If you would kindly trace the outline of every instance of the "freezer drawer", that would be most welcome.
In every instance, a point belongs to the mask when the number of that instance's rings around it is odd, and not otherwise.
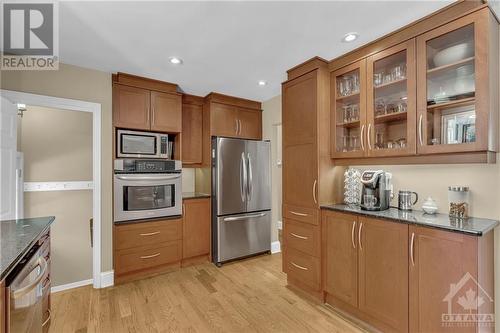
[[[217,220],[216,237],[218,238],[216,243],[217,247],[216,251],[215,262],[218,263],[250,255],[268,251],[270,250],[271,236],[271,211],[266,211],[262,212],[250,213],[218,217]]]

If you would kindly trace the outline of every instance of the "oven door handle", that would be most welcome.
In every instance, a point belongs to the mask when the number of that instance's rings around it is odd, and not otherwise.
[[[175,175],[171,175],[153,176],[134,176],[116,175],[117,179],[124,180],[136,181],[151,180],[168,180],[180,178],[181,177],[180,173]]]
[[[12,292],[12,298],[14,299],[18,299],[24,296],[30,292],[38,286],[45,275],[46,272],[48,267],[47,261],[42,257],[41,256],[38,260],[37,264],[33,270],[33,271],[38,267],[42,268],[40,273],[34,281],[30,284],[29,285],[19,289]]]

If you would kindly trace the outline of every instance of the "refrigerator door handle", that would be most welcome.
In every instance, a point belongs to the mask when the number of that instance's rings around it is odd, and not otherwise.
[[[240,167],[240,193],[242,202],[246,202],[247,173],[247,166],[244,153],[241,154]]]
[[[247,191],[247,195],[248,201],[250,201],[252,197],[253,185],[253,178],[252,163],[250,154],[248,152],[247,156],[248,166],[248,176]]]
[[[258,218],[266,216],[266,213],[258,213],[256,214],[250,214],[241,216],[229,217],[224,218],[223,221],[228,222],[232,221],[245,220],[251,218]]]

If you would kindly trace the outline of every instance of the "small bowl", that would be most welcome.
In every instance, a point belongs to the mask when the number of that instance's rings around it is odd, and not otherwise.
[[[426,206],[422,206],[422,210],[427,214],[428,214],[432,215],[437,213],[438,209],[437,207]]]

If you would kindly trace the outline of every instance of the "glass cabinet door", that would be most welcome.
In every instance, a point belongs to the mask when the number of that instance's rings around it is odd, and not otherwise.
[[[367,61],[367,142],[369,156],[395,156],[414,155],[416,151],[416,91],[415,40],[413,39],[407,42],[400,44],[369,57]]]
[[[486,20],[480,13],[474,13],[422,35],[417,38],[418,59],[418,82],[418,152],[422,154],[427,153],[442,153],[487,150],[488,131],[487,122],[489,110],[480,101],[488,99],[487,72],[487,48],[488,42]]]
[[[332,158],[342,158],[363,157],[365,153],[366,144],[364,136],[366,132],[366,105],[365,101],[366,85],[366,80],[365,76],[366,64],[366,60],[361,61],[350,65],[336,71],[331,74],[331,92],[332,144]]]

